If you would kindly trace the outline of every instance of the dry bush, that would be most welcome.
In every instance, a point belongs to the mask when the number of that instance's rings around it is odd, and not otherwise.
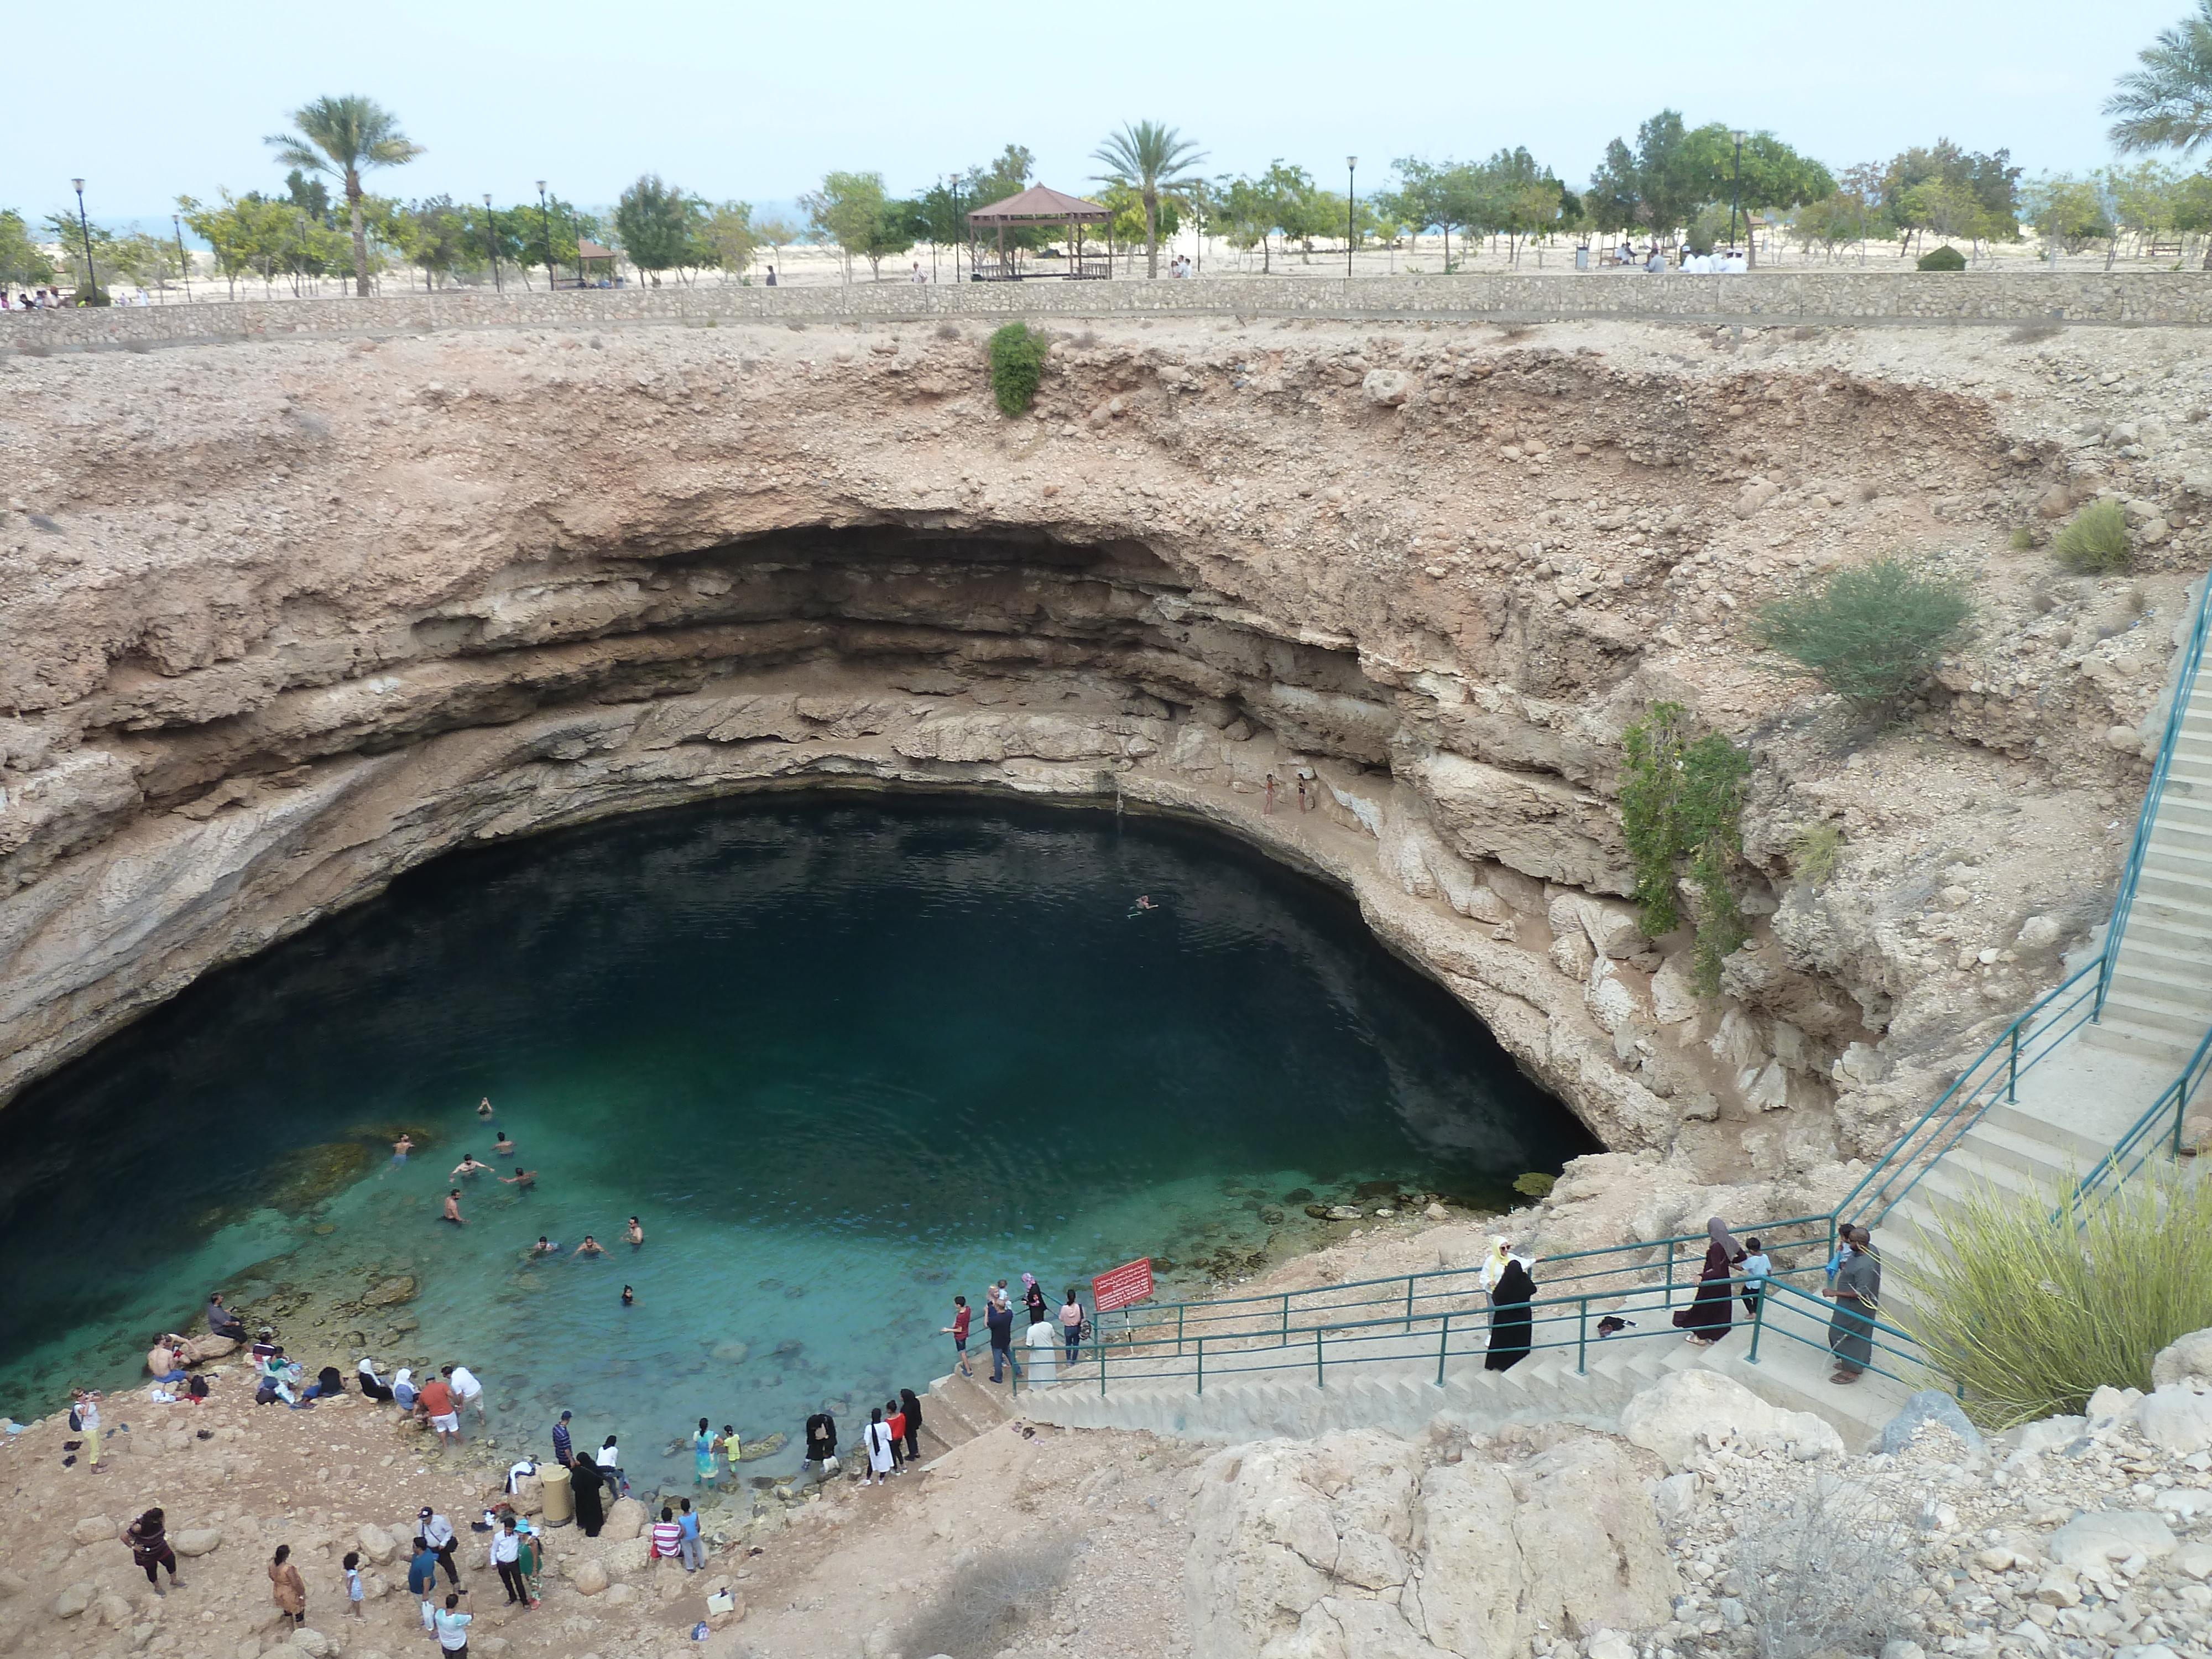
[[[2024,324],[2011,331],[2006,338],[2012,343],[2034,343],[2057,337],[2064,331],[2057,323],[2045,323]]]
[[[964,1565],[957,1565],[947,1588],[906,1625],[891,1644],[894,1650],[910,1656],[951,1655],[955,1659],[988,1659],[1012,1645],[1032,1618],[1042,1614],[1071,1571],[1077,1552],[1073,1538],[1059,1534],[981,1553]]]
[[[1831,1480],[1823,1481],[1794,1504],[1768,1505],[1739,1531],[1734,1576],[1741,1585],[1741,1599],[1753,1624],[1760,1659],[1808,1659],[1821,1652],[1875,1653],[1900,1629],[1919,1578],[1911,1554],[1911,1533],[1901,1518],[1868,1490]]]

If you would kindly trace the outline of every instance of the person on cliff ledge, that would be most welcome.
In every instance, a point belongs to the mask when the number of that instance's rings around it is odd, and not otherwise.
[[[206,1316],[211,1334],[239,1341],[244,1341],[247,1335],[247,1328],[241,1317],[224,1305],[222,1293],[210,1294],[208,1304]]]

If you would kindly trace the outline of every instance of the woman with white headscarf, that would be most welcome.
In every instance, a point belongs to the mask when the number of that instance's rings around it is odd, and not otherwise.
[[[1482,1263],[1480,1272],[1480,1281],[1485,1292],[1494,1294],[1510,1257],[1508,1240],[1502,1237],[1493,1237],[1490,1252]]]
[[[364,1355],[357,1363],[358,1384],[363,1396],[373,1401],[380,1402],[392,1401],[395,1397],[393,1389],[383,1382],[378,1375],[372,1358]]]
[[[1743,1261],[1746,1254],[1721,1218],[1714,1216],[1708,1222],[1709,1242],[1697,1291],[1690,1306],[1677,1311],[1673,1317],[1676,1326],[1687,1331],[1689,1341],[1708,1346],[1727,1335],[1732,1327],[1734,1274],[1736,1265]]]
[[[393,1399],[404,1411],[412,1412],[416,1404],[417,1392],[412,1382],[411,1368],[402,1367],[396,1372],[392,1385]]]

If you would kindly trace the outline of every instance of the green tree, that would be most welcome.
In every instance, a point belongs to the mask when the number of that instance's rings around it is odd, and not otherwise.
[[[32,239],[27,224],[21,212],[10,210],[0,210],[0,284],[48,284],[56,280],[52,261]]]
[[[839,248],[847,282],[851,280],[854,259],[870,256],[882,231],[889,200],[880,173],[832,172],[825,175],[819,188],[799,198],[815,231]],[[872,268],[880,264],[881,251],[872,255]]]
[[[1749,763],[1727,738],[1715,732],[1691,739],[1688,711],[1680,704],[1660,702],[1625,732],[1620,804],[1624,833],[1636,876],[1635,896],[1644,931],[1656,938],[1680,926],[1680,884],[1685,864],[1698,896],[1694,956],[1695,981],[1703,995],[1718,995],[1722,963],[1748,935],[1728,875],[1741,850],[1741,824]]]
[[[680,267],[690,246],[696,204],[680,189],[665,184],[657,174],[641,176],[621,193],[614,216],[614,229],[632,264],[658,286],[660,272]]]
[[[1797,209],[1791,227],[1802,246],[1820,246],[1826,258],[1832,260],[1837,246],[1866,238],[1879,216],[1858,195],[1840,189]]]
[[[366,97],[352,94],[317,99],[292,113],[295,132],[271,136],[266,141],[287,164],[305,173],[319,173],[342,179],[353,245],[356,296],[367,294],[368,260],[362,203],[361,172],[368,168],[403,165],[424,152],[400,132],[398,118]]]
[[[1638,224],[1668,241],[1708,203],[1735,204],[1747,212],[1792,207],[1826,196],[1837,188],[1829,170],[1798,153],[1768,131],[1747,134],[1739,159],[1732,131],[1720,123],[1689,129],[1678,111],[1662,110],[1640,125],[1633,148],[1618,138],[1609,143],[1591,182],[1584,209],[1593,226],[1608,230]]]
[[[1749,629],[1753,638],[1792,662],[1786,672],[1817,679],[1861,709],[1876,709],[1911,694],[1923,684],[1972,617],[1972,604],[1963,588],[1899,558],[1884,556],[1862,567],[1846,568],[1760,607]]]
[[[2008,150],[1983,154],[1968,152],[1945,137],[1931,147],[1914,147],[1900,153],[1883,167],[1879,189],[1882,209],[1902,232],[1925,231],[2009,240],[2018,236],[2020,168],[2011,165]],[[1956,228],[1947,233],[1930,222],[1930,212],[1939,212]],[[1926,191],[1922,187],[1937,183],[1947,188],[1941,191]]]
[[[78,297],[76,304],[104,305],[109,302],[97,283],[99,272],[112,270],[106,255],[114,240],[112,233],[96,224],[82,222],[75,213],[58,212],[48,216],[43,225],[46,242],[60,247],[64,278]],[[88,270],[86,246],[88,240],[92,265]]]
[[[2115,234],[2104,200],[2094,182],[2069,174],[2045,174],[2030,182],[2021,192],[2022,210],[2040,236],[2072,255],[2089,244]]]
[[[434,289],[434,277],[441,279],[470,264],[466,220],[450,196],[442,195],[413,203],[397,215],[392,228],[396,243],[409,263],[423,271],[426,290]]]
[[[773,216],[756,222],[754,230],[758,245],[768,248],[773,260],[781,260],[781,248],[797,240],[800,234],[799,228],[780,216]]]
[[[1406,156],[1393,163],[1400,184],[1384,197],[1388,210],[1405,222],[1416,240],[1419,231],[1434,228],[1443,238],[1443,268],[1447,275],[1453,270],[1450,240],[1454,230],[1468,231],[1484,215],[1484,185],[1479,168],[1448,161],[1438,164]]]
[[[714,206],[697,220],[694,233],[696,252],[692,262],[702,267],[719,269],[732,275],[742,275],[752,264],[759,242],[750,204],[741,201],[728,201]]]
[[[2140,68],[2120,77],[2102,112],[2115,118],[2108,135],[2119,149],[2130,152],[2171,148],[2190,155],[2212,137],[2212,0],[2198,0],[2195,10],[2137,54]]]
[[[1157,278],[1160,230],[1159,217],[1164,193],[1170,195],[1198,181],[1191,169],[1205,159],[1204,152],[1172,126],[1143,118],[1109,136],[1092,155],[1109,170],[1096,181],[1133,186],[1141,199],[1145,222],[1148,278]]]
[[[1563,190],[1557,178],[1537,163],[1525,147],[1499,150],[1474,171],[1474,210],[1480,229],[1507,235],[1509,259],[1516,264],[1521,240],[1547,233],[1559,222]]]

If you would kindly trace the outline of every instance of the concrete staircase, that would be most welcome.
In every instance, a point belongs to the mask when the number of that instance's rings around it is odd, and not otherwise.
[[[1024,1418],[1068,1426],[1147,1431],[1176,1437],[1231,1442],[1276,1436],[1308,1437],[1354,1426],[1416,1431],[1441,1411],[1455,1413],[1485,1433],[1514,1423],[1559,1421],[1617,1429],[1620,1410],[1634,1395],[1670,1372],[1695,1367],[1721,1371],[1780,1407],[1814,1413],[1832,1423],[1855,1449],[1869,1443],[1911,1390],[1872,1371],[1849,1387],[1831,1384],[1825,1308],[1771,1299],[1757,1364],[1749,1361],[1750,1328],[1741,1319],[1729,1336],[1711,1349],[1692,1346],[1668,1323],[1664,1309],[1634,1297],[1635,1331],[1589,1342],[1579,1375],[1574,1345],[1539,1348],[1507,1371],[1486,1370],[1480,1355],[1453,1352],[1438,1385],[1434,1322],[1407,1334],[1331,1345],[1318,1384],[1310,1351],[1297,1343],[1209,1354],[1203,1392],[1195,1388],[1191,1358],[1112,1362],[1107,1389],[1100,1393],[1095,1361],[1086,1360],[1072,1379],[1022,1393],[1013,1404]],[[1185,1373],[1147,1381],[1148,1370]]]
[[[2089,1044],[2156,1061],[2170,1079],[2191,1056],[2212,1022],[2212,679],[2199,679],[2186,706],[2100,1023],[2084,1036]]]

